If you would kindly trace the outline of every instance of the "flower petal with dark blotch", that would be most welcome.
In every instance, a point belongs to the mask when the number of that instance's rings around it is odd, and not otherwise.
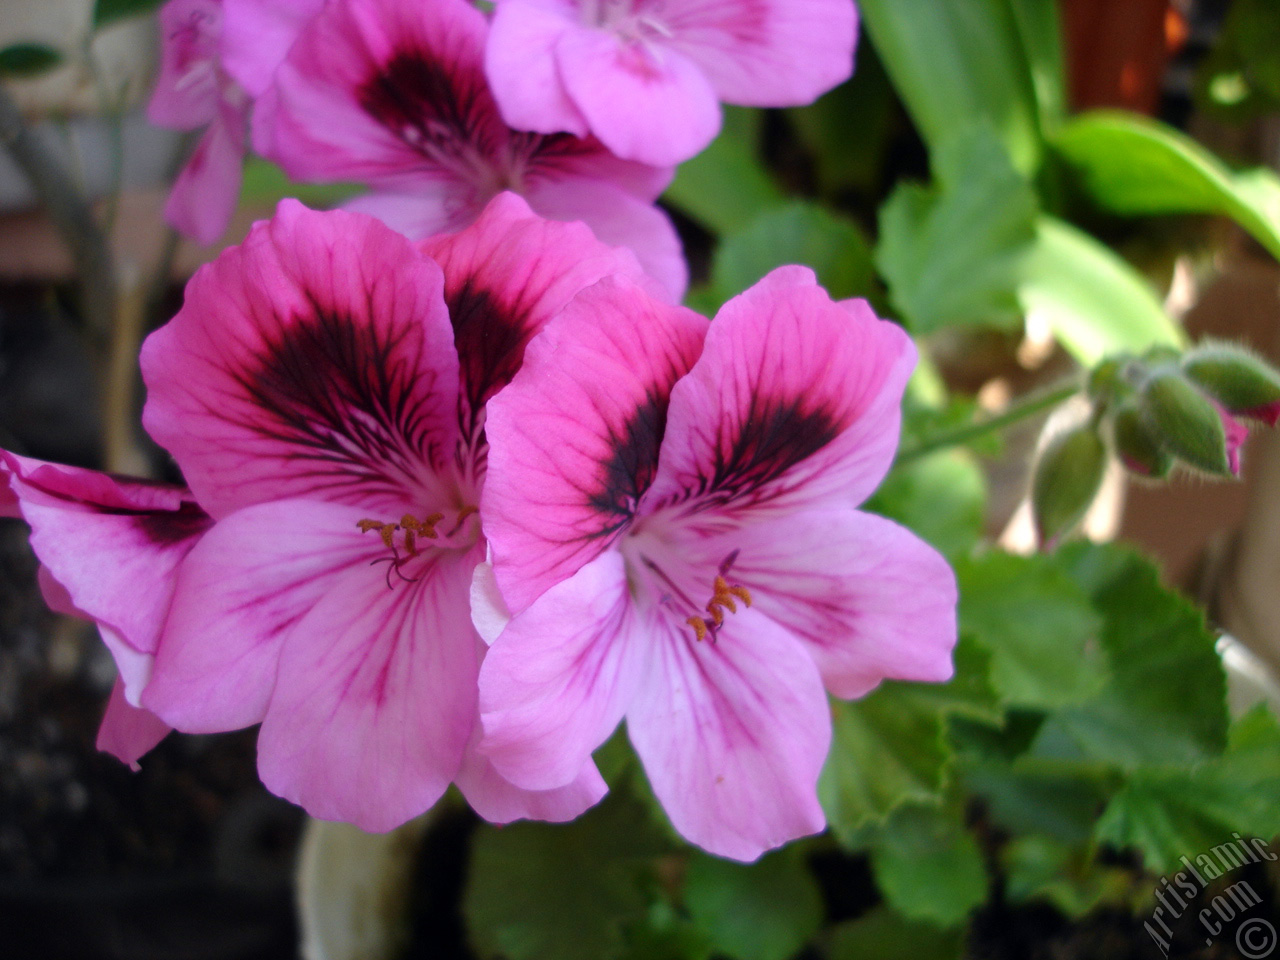
[[[566,578],[607,548],[626,527],[655,472],[671,386],[691,367],[700,348],[708,321],[689,310],[661,303],[633,284],[607,278],[579,295],[529,344],[524,365],[509,387],[490,401],[487,428],[490,443],[489,470],[481,506],[494,556],[497,580],[512,612],[519,612],[550,586]]]
[[[143,344],[142,367],[149,393],[143,420],[150,434],[173,454],[200,503],[216,518],[252,504],[297,496],[360,504],[389,520],[448,499],[459,432],[457,424],[458,372],[439,268],[401,237],[371,218],[343,212],[317,213],[285,200],[273,220],[258,224],[243,245],[228,250],[192,278],[182,311]]]
[[[643,273],[632,253],[604,245],[583,225],[549,221],[533,214],[526,203],[513,193],[496,196],[476,223],[456,234],[439,235],[422,242],[420,248],[440,265],[445,275],[445,294],[461,368],[464,432],[473,436],[480,427],[484,404],[512,379],[522,364],[526,345],[580,290],[609,275],[639,280]]]
[[[899,326],[877,319],[865,301],[832,302],[807,268],[783,266],[725,305],[712,323],[700,360],[673,390],[658,472],[642,506],[642,513],[679,503],[697,511],[739,511],[756,507],[787,509],[829,498],[855,506],[875,489],[891,464],[898,441],[901,396],[916,359],[914,344]]]

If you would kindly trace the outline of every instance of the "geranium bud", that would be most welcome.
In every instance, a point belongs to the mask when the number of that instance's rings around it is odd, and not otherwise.
[[[1115,414],[1112,420],[1113,438],[1117,454],[1125,468],[1132,473],[1152,479],[1162,479],[1168,475],[1173,465],[1173,456],[1161,446],[1159,440],[1146,425],[1136,406],[1132,404],[1125,404]]]
[[[1079,523],[1096,495],[1103,477],[1106,461],[1105,445],[1092,425],[1082,425],[1062,432],[1053,437],[1041,452],[1033,474],[1031,502],[1038,534],[1042,543],[1050,549]]]
[[[1187,377],[1221,403],[1226,410],[1233,414],[1262,421],[1273,427],[1280,418],[1280,374],[1264,361],[1242,348],[1231,344],[1214,343],[1199,348],[1188,354],[1182,365]]]
[[[1140,403],[1144,423],[1166,450],[1190,466],[1220,476],[1233,475],[1228,448],[1227,426],[1218,407],[1177,369],[1167,368],[1152,375],[1141,391]]]

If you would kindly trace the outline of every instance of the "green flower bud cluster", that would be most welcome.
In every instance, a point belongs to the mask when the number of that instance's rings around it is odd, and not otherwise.
[[[1208,341],[1182,355],[1167,347],[1154,348],[1141,356],[1125,355],[1106,359],[1090,373],[1085,391],[1092,408],[1086,421],[1057,434],[1044,445],[1033,471],[1031,501],[1041,541],[1051,547],[1079,523],[1101,486],[1109,446],[1130,473],[1149,479],[1165,479],[1177,464],[1215,477],[1239,476],[1239,452],[1249,432],[1237,416],[1274,426],[1280,418],[1280,374],[1259,357],[1236,345]]]

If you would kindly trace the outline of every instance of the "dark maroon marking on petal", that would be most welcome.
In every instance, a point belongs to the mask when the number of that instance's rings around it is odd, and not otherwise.
[[[711,477],[702,478],[698,489],[689,492],[691,496],[710,496],[719,502],[750,494],[780,477],[789,469],[815,454],[838,436],[842,428],[840,420],[821,407],[808,407],[802,398],[753,398],[741,427],[735,436],[728,438],[722,436],[716,450],[714,469]]]
[[[506,127],[494,123],[497,109],[482,72],[469,65],[445,61],[428,51],[413,49],[398,52],[358,88],[356,98],[362,109],[411,148],[438,163],[445,154],[470,165],[475,161],[460,155],[468,144],[484,158],[493,158],[503,145],[492,141],[492,134]]]
[[[661,441],[665,431],[669,400],[650,391],[645,402],[635,411],[619,432],[610,431],[611,455],[602,463],[598,489],[588,497],[588,503],[599,512],[617,518],[615,522],[602,529],[596,536],[608,535],[626,524],[634,514],[639,499],[652,483],[656,472]]]
[[[213,520],[196,504],[184,501],[178,511],[162,513],[137,513],[137,527],[156,546],[170,546],[204,533],[213,525]]]
[[[356,322],[313,301],[311,311],[281,323],[253,365],[226,371],[253,400],[248,410],[210,411],[291,449],[290,477],[313,479],[312,491],[349,489],[403,494],[424,470],[443,470],[446,452],[433,429],[441,412],[430,408],[436,387],[423,379],[433,377],[430,364],[405,342],[415,330],[407,324],[396,328]]]
[[[525,349],[534,331],[527,323],[529,313],[517,305],[503,303],[489,291],[476,285],[471,278],[467,278],[454,289],[445,291],[460,364],[462,391],[467,403],[462,425],[465,436],[472,436],[474,423],[487,400],[511,381],[522,364]]]
[[[512,132],[512,154],[523,158],[523,168],[526,174],[534,176],[544,174],[554,177],[560,175],[565,164],[581,157],[594,157],[608,152],[600,141],[594,137],[581,138],[569,133],[558,133],[545,135],[525,132]]]

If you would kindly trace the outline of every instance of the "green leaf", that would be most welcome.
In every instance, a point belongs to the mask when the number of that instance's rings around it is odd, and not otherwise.
[[[1228,28],[1254,84],[1265,90],[1271,97],[1280,99],[1280,58],[1276,55],[1280,47],[1280,8],[1271,0],[1233,0],[1229,15],[1230,21]]]
[[[919,922],[905,919],[886,907],[880,907],[854,921],[843,923],[833,928],[826,956],[830,960],[959,960],[964,954],[964,935],[962,930],[940,930]]]
[[[990,659],[986,650],[966,637],[960,639],[954,654],[955,676],[944,685],[887,681],[868,696],[853,702],[833,701],[833,743],[819,783],[819,796],[835,836],[848,848],[860,845],[865,827],[882,821],[902,804],[940,803],[949,778],[952,755],[945,733],[950,718],[963,718],[981,724],[999,723],[1004,716],[988,680]]]
[[[1110,797],[1114,785],[1103,769],[1049,762],[1033,757],[1006,758],[988,757],[980,759],[967,759],[963,765],[962,780],[969,791],[982,798],[993,821],[1010,831],[1031,834],[1072,846],[1084,845],[1092,836],[1099,812]]]
[[[962,632],[971,634],[991,652],[991,683],[1007,704],[1024,707],[1051,708],[1082,701],[1096,694],[1105,679],[1105,664],[1096,647],[1102,624],[1086,593],[1047,556],[1024,557],[994,552],[980,558],[959,560],[955,566],[960,585],[959,615]]]
[[[353,183],[328,183],[324,184],[302,183],[293,180],[277,165],[261,158],[251,157],[246,160],[239,200],[241,204],[259,206],[273,206],[283,198],[295,198],[315,208],[333,207],[364,190],[361,185]]]
[[[1014,839],[1003,849],[1001,858],[1006,872],[1006,893],[1011,901],[1046,900],[1070,917],[1079,918],[1103,904],[1121,905],[1131,893],[1135,879],[1129,872],[1113,867],[1101,866],[1080,848],[1042,836],[1025,836]]]
[[[901,804],[939,802],[945,786],[951,757],[944,738],[944,714],[936,705],[916,698],[907,684],[885,684],[867,697],[853,702],[832,701],[833,743],[819,782],[819,797],[833,832],[845,845],[857,845],[863,827],[882,820]]]
[[[1140,555],[1121,548],[1074,544],[1059,551],[1062,564],[1089,594],[1106,622],[1100,636],[1112,669],[1108,684],[1095,698],[1052,715],[1038,734],[1042,743],[1069,742],[1083,757],[1129,771],[1153,764],[1189,764],[1219,755],[1226,738],[1225,679],[1212,634],[1206,629],[1202,612],[1183,597],[1161,585],[1156,567]]]
[[[1044,14],[1026,16],[1024,36],[1007,0],[864,0],[858,5],[869,33],[898,92],[924,138],[934,150],[975,125],[985,125],[998,134],[1018,169],[1028,174],[1038,167],[1042,146],[1036,82],[1029,67],[1023,38],[1032,38],[1037,45],[1037,72],[1054,69],[1045,53]]]
[[[709,960],[713,953],[714,946],[709,936],[693,922],[679,915],[670,904],[660,900],[651,907],[644,921],[628,926],[625,931],[626,947],[619,960]]]
[[[1142,853],[1148,869],[1168,873],[1184,855],[1199,863],[1198,855],[1205,855],[1225,873],[1231,864],[1226,858],[1242,859],[1241,850],[1231,851],[1232,834],[1269,839],[1280,833],[1280,731],[1275,716],[1260,705],[1235,723],[1226,753],[1197,767],[1170,767],[1137,771],[1108,807],[1096,826],[1098,839],[1120,847],[1135,847]]]
[[[1059,0],[1008,0],[1025,56],[1040,117],[1042,130],[1048,133],[1057,127],[1067,114],[1066,80]]]
[[[93,30],[99,30],[119,20],[149,13],[160,5],[164,0],[96,0],[93,10],[92,23]]]
[[[509,960],[603,960],[623,953],[623,928],[643,922],[654,899],[653,858],[671,848],[650,821],[646,807],[622,791],[613,791],[600,805],[570,824],[518,823],[500,828],[482,827],[475,837],[463,905],[473,945],[482,958],[505,956]]]
[[[892,471],[864,509],[891,518],[908,527],[946,555],[953,556],[970,550],[983,535],[987,489],[985,475],[970,452],[961,448],[951,448],[923,457]]]
[[[916,333],[928,333],[944,327],[964,325],[1019,329],[1023,315],[1016,294],[1024,258],[1031,252],[1035,235],[1036,198],[1030,184],[1016,171],[1000,143],[989,130],[978,128],[946,143],[935,152],[934,185],[905,184],[898,187],[880,211],[880,242],[875,260],[889,285],[891,299]]]
[[[675,178],[663,197],[714,232],[724,234],[744,228],[764,210],[782,204],[785,198],[759,160],[760,124],[763,116],[760,111],[743,108],[725,108],[724,125],[717,139],[703,152],[679,167]]]
[[[835,299],[869,295],[872,289],[874,273],[869,242],[860,227],[851,220],[810,203],[795,201],[777,209],[767,211],[753,220],[749,226],[726,235],[716,253],[712,270],[712,284],[725,299],[742,292],[774,268],[787,264],[801,264],[814,269],[820,282]]]
[[[877,834],[872,846],[871,863],[879,887],[887,902],[903,916],[945,927],[960,925],[973,909],[987,900],[988,882],[981,852],[971,831],[965,826],[959,804],[951,804],[940,808],[912,806],[899,809]]]
[[[63,58],[61,52],[44,44],[34,43],[16,43],[0,49],[0,77],[31,77],[47,71],[59,65]]]
[[[1262,168],[1235,173],[1202,146],[1168,126],[1134,114],[1100,110],[1075,119],[1060,132],[1054,141],[1055,150],[1079,173],[1087,189],[1099,204],[1118,213],[1129,215],[1184,213],[1211,213],[1231,217],[1280,260],[1280,177]]]
[[[820,889],[801,856],[792,848],[767,855],[749,866],[695,853],[690,860],[685,882],[685,904],[691,916],[708,934],[717,952],[741,960],[785,960],[797,953],[822,925],[823,907]]]
[[[817,180],[824,194],[830,196],[851,190],[870,195],[878,189],[898,115],[895,98],[883,65],[870,44],[859,47],[857,68],[853,76],[806,107],[788,110],[787,115],[799,139],[803,141],[813,161]]]
[[[1153,345],[1183,346],[1185,338],[1141,275],[1111,250],[1088,235],[1053,217],[1041,216],[1036,226],[1035,241],[1021,265],[1022,273],[1018,296],[1030,323],[1041,322],[1050,327],[1058,340],[1083,366],[1092,367],[1106,357],[1117,352],[1141,352]]]

